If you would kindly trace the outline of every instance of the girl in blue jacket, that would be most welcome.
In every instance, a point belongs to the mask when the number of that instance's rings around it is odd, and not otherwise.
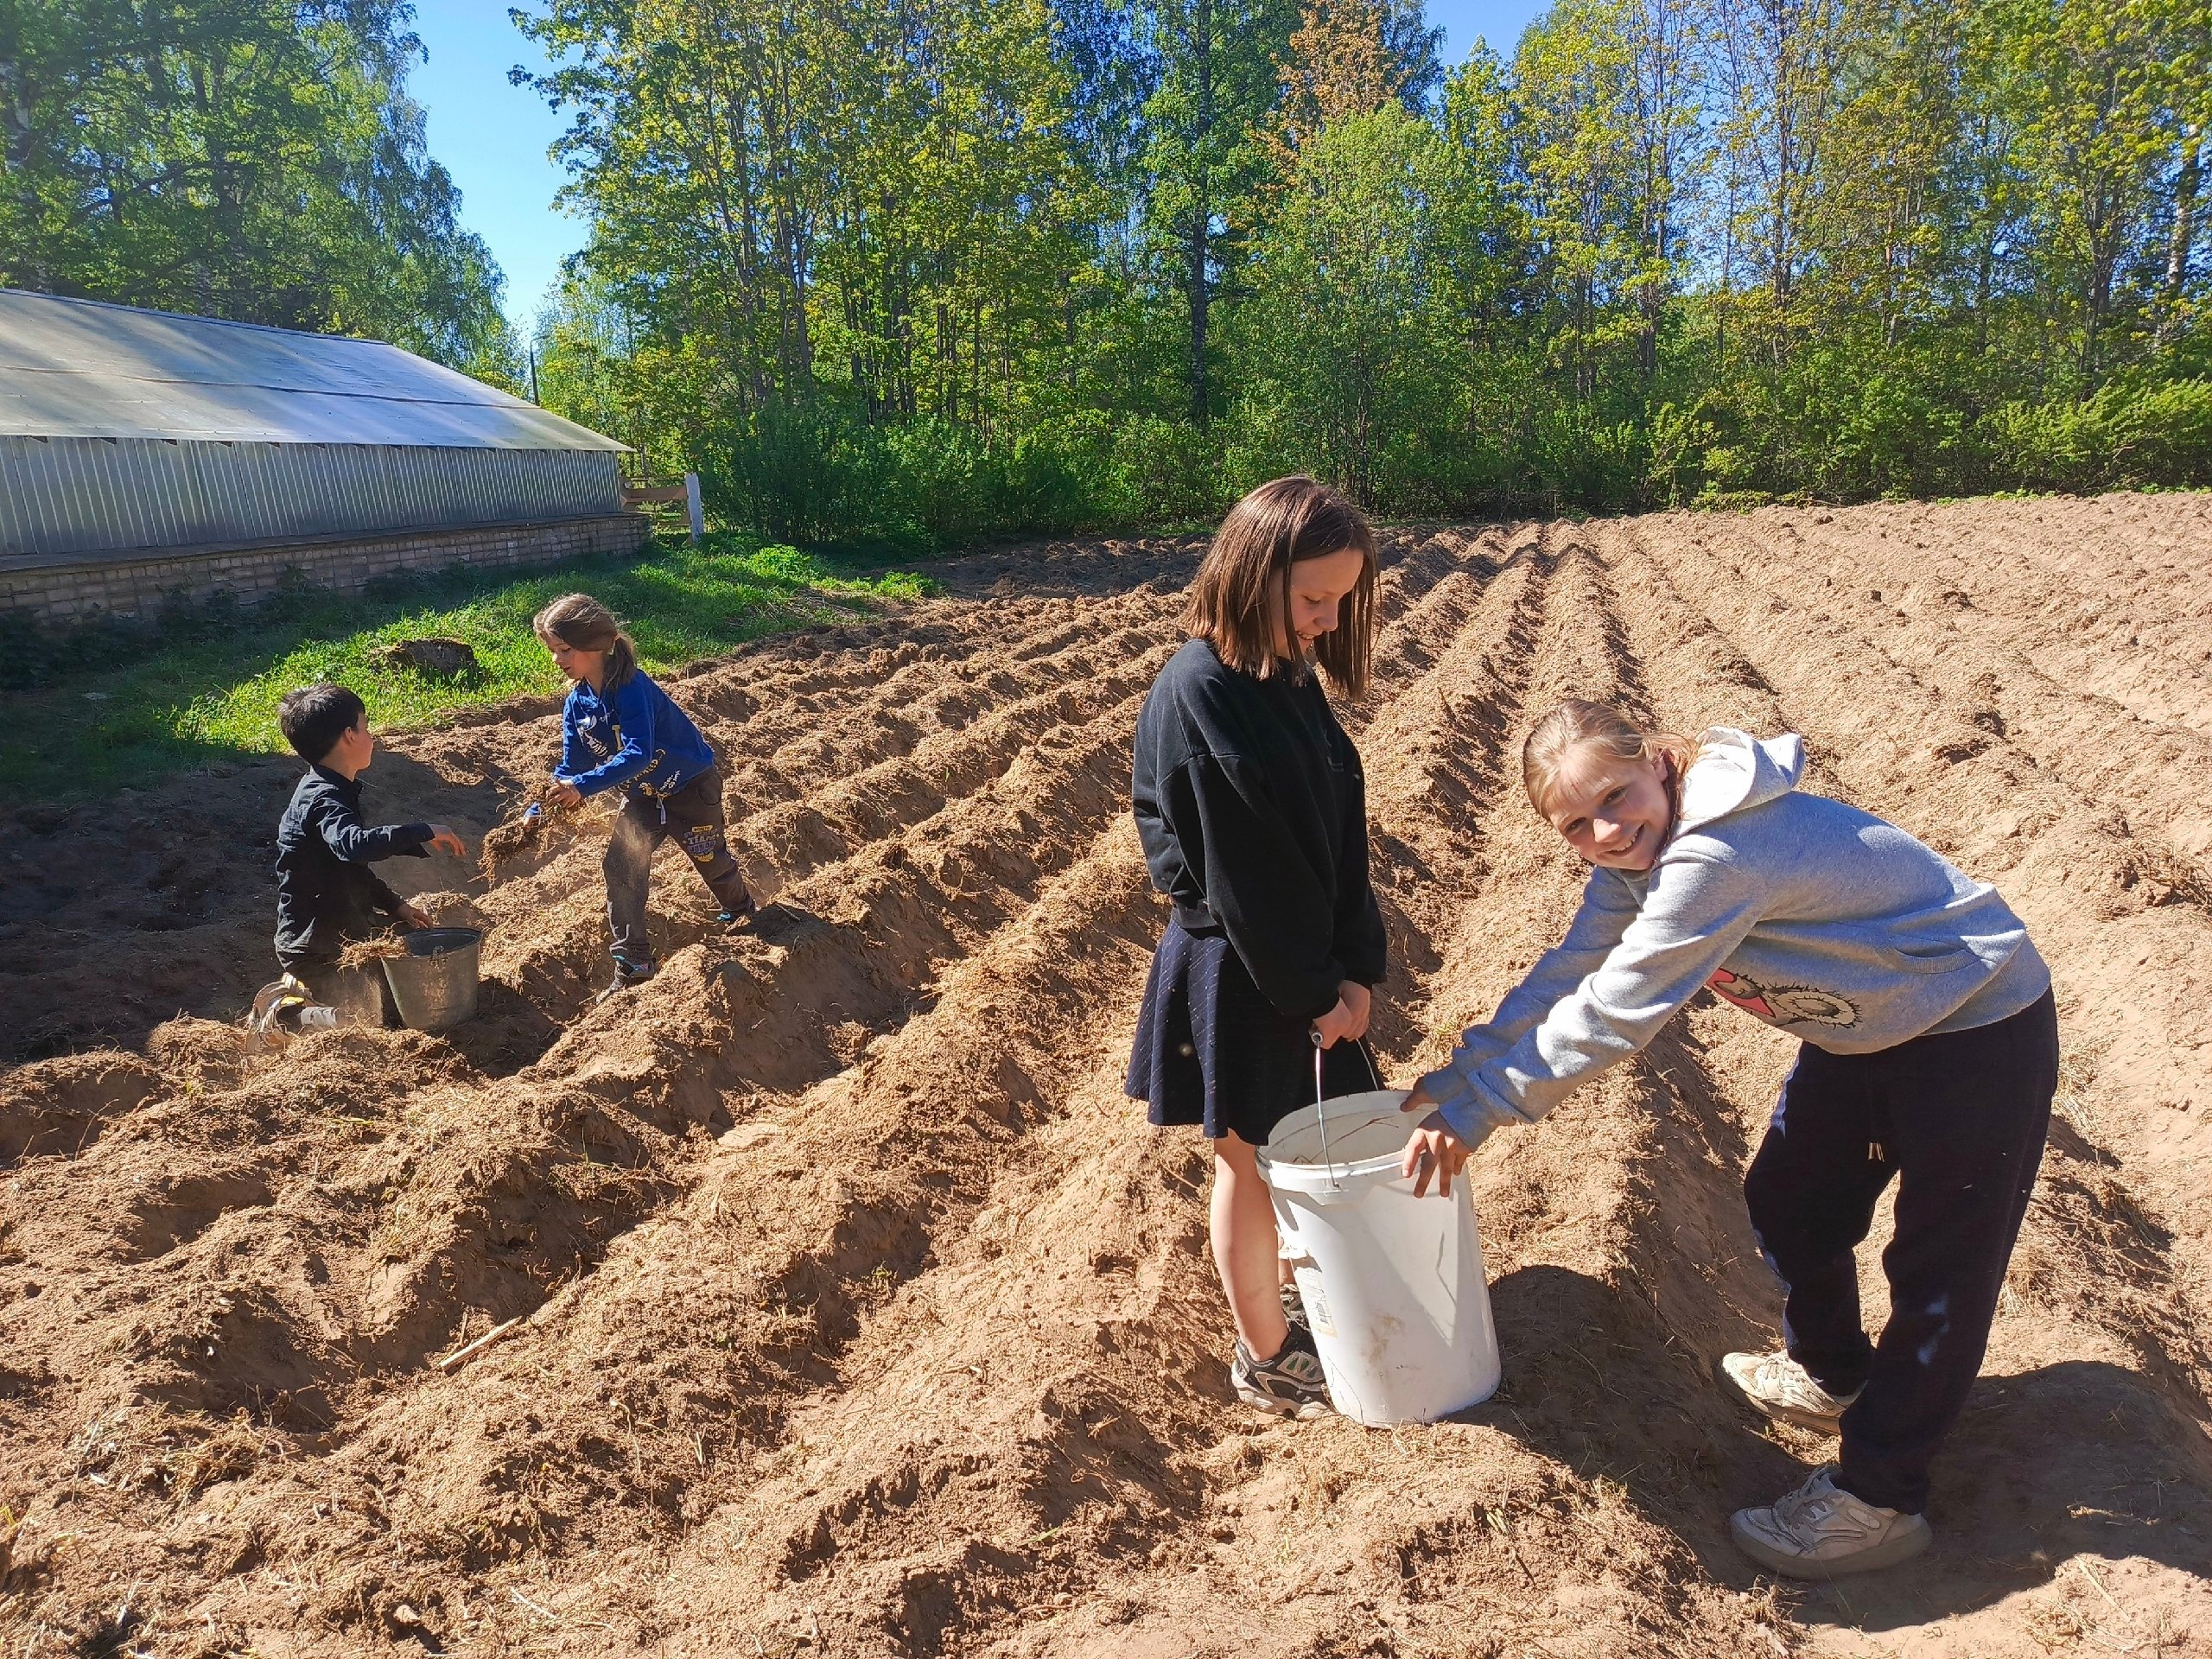
[[[586,594],[569,594],[548,604],[534,619],[534,630],[572,686],[563,712],[563,751],[549,798],[567,808],[612,789],[626,792],[603,862],[615,974],[607,996],[652,977],[658,969],[647,931],[646,910],[652,856],[663,840],[673,835],[721,906],[720,924],[738,930],[752,925],[755,906],[727,842],[721,773],[712,750],[693,721],[637,664],[633,644],[607,607]]]
[[[1537,1119],[1599,1071],[1641,1050],[1700,988],[1801,1039],[1801,1049],[1745,1185],[1754,1235],[1784,1288],[1783,1353],[1724,1355],[1721,1384],[1762,1414],[1840,1435],[1839,1459],[1773,1503],[1735,1514],[1732,1537],[1761,1566],[1796,1578],[1823,1579],[1894,1565],[1926,1548],[1929,1466],[1976,1376],[2044,1144],[2060,1054],[2050,972],[2002,897],[1901,830],[1843,803],[1800,791],[1802,742],[1714,728],[1697,741],[1643,731],[1605,706],[1569,702],[1538,722],[1523,753],[1530,799],[1592,869],[1568,934],[1414,1092],[1406,1108],[1428,1113],[1405,1153],[1418,1192],[1433,1172],[1444,1181],[1492,1128]],[[1854,1254],[1891,1180],[1897,1180],[1895,1238],[1884,1254],[1892,1310],[1878,1344],[1862,1329]]]

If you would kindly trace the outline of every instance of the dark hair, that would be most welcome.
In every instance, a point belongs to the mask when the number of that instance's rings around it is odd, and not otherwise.
[[[607,652],[607,661],[599,690],[602,695],[611,693],[629,679],[639,669],[633,643],[608,607],[587,594],[574,593],[561,596],[543,607],[533,619],[533,630],[541,639],[554,639],[577,650]]]
[[[321,683],[287,692],[278,705],[278,723],[284,737],[297,753],[312,763],[321,763],[347,732],[365,718],[365,708],[361,699],[349,689],[330,683]]]
[[[1241,499],[1226,515],[1188,591],[1181,622],[1192,635],[1207,640],[1225,664],[1262,679],[1300,665],[1279,654],[1276,641],[1292,641],[1287,582],[1292,564],[1356,548],[1365,563],[1337,628],[1319,638],[1313,657],[1345,695],[1360,696],[1368,686],[1375,622],[1374,593],[1378,566],[1374,534],[1362,513],[1338,492],[1306,476],[1291,476],[1260,486]]]

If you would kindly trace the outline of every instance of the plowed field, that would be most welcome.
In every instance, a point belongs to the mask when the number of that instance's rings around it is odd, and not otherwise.
[[[673,683],[727,760],[733,833],[771,908],[758,938],[712,934],[709,900],[669,849],[653,900],[668,965],[650,986],[594,1007],[605,946],[594,826],[511,860],[490,886],[449,861],[400,861],[399,880],[489,924],[483,1015],[448,1039],[348,1030],[249,1058],[226,1026],[268,969],[267,837],[296,769],[270,761],[7,823],[0,957],[0,1653],[1117,1656],[2212,1653],[2212,498],[2170,496],[1795,511],[1390,534],[1376,695],[1345,715],[1368,760],[1376,868],[1395,955],[1377,1037],[1400,1075],[1435,1061],[1564,924],[1580,875],[1519,795],[1514,755],[1526,721],[1561,695],[1615,696],[1662,722],[1802,732],[1818,786],[1898,821],[2006,891],[2055,965],[2068,1053],[2061,1111],[1980,1386],[1939,1469],[1932,1554],[1878,1580],[1779,1592],[1732,1552],[1725,1516],[1800,1479],[1825,1443],[1750,1425],[1708,1382],[1718,1353],[1771,1340],[1777,1313],[1737,1190],[1793,1045],[1702,997],[1654,1048],[1529,1130],[1496,1136],[1473,1166],[1507,1382],[1466,1421],[1394,1432],[1258,1420],[1227,1394],[1228,1325],[1204,1246],[1205,1154],[1195,1131],[1151,1132],[1118,1082],[1148,951],[1161,925],[1125,807],[1129,734],[1198,550],[1194,543],[1075,543],[957,562],[941,598],[856,626],[771,641]],[[551,760],[558,720],[541,704],[393,739],[371,776],[372,812],[486,830]],[[510,1319],[505,1338],[447,1370],[435,1361]]]

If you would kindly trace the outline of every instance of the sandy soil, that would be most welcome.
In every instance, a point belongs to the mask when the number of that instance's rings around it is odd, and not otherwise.
[[[1507,1382],[1465,1421],[1391,1432],[1256,1419],[1226,1392],[1227,1323],[1204,1251],[1205,1154],[1194,1132],[1152,1133],[1117,1090],[1126,1035],[1160,922],[1125,809],[1128,734],[1197,552],[1191,543],[1065,543],[960,562],[943,600],[703,664],[674,688],[730,760],[729,811],[753,878],[777,898],[760,938],[725,939],[671,850],[654,897],[667,970],[615,1005],[590,1006],[605,953],[593,828],[509,862],[490,888],[450,861],[398,866],[404,885],[490,923],[483,1015],[448,1038],[351,1031],[248,1057],[228,1026],[267,969],[266,841],[294,768],[269,762],[3,825],[0,1149],[0,1654],[1046,1656],[2212,1655],[2212,498],[2165,495],[1401,532],[1389,537],[1378,693],[1347,716],[1370,765],[1376,864],[1396,964],[1378,1036],[1401,1075],[1434,1060],[1561,925],[1578,876],[1512,784],[1514,747],[1532,713],[1564,694],[1612,696],[1677,727],[1720,721],[1806,734],[1818,785],[1896,819],[2005,888],[2055,964],[2068,1050],[2062,1110],[1979,1390],[1939,1470],[1934,1552],[1901,1571],[1828,1590],[1777,1590],[1731,1551],[1725,1516],[1798,1480],[1824,1443],[1745,1422],[1707,1381],[1717,1354],[1773,1338],[1777,1300],[1751,1245],[1737,1187],[1792,1045],[1702,1001],[1653,1048],[1529,1131],[1496,1137],[1474,1167]],[[543,771],[556,724],[542,704],[395,739],[371,778],[379,810],[485,831]],[[511,1319],[505,1338],[448,1371],[435,1361]]]

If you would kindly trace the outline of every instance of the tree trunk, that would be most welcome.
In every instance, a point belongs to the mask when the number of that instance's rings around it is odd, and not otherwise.
[[[1198,75],[1198,113],[1192,151],[1194,159],[1193,198],[1186,254],[1190,329],[1187,372],[1192,417],[1202,429],[1210,423],[1211,395],[1207,364],[1210,308],[1211,211],[1208,153],[1215,119],[1213,79],[1211,0],[1198,0],[1193,13],[1193,48]]]
[[[2159,345],[2168,344],[2174,330],[2180,301],[2183,297],[2196,231],[2196,213],[2201,183],[2200,158],[2202,129],[2192,126],[2185,130],[2176,181],[2172,220],[2169,232],[2166,264],[2162,286],[2163,306],[2158,333]]]

